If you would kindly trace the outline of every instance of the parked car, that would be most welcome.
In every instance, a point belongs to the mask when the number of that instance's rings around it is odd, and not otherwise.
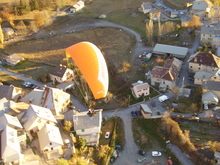
[[[31,83],[29,82],[23,82],[21,85],[25,87],[30,87]]]
[[[163,102],[169,99],[169,97],[165,95],[163,95],[158,98],[160,102]]]
[[[193,117],[198,117],[198,114],[197,113],[193,113],[192,116]]]
[[[139,149],[137,153],[143,156],[147,156],[147,153],[144,151],[140,150]]]
[[[110,132],[106,132],[105,137],[107,140],[110,136]]]
[[[220,110],[220,106],[216,106],[212,109],[214,110],[217,111],[215,110]]]
[[[137,116],[135,112],[133,111],[131,111],[131,115],[133,118],[137,118]]]
[[[135,113],[137,117],[141,117],[142,116],[140,111],[135,111]]]
[[[157,157],[162,156],[162,153],[158,151],[152,151],[152,155],[153,157]]]
[[[39,87],[33,84],[31,84],[30,83],[29,88],[34,89],[38,89]]]

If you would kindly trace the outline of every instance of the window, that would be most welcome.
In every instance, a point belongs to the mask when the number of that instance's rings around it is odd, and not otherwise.
[[[83,130],[82,128],[81,132],[85,132],[84,128]]]
[[[53,147],[51,147],[51,150],[53,150]]]
[[[51,145],[52,145],[51,141],[50,144]]]
[[[200,66],[198,69],[200,70]]]
[[[189,67],[192,68],[192,66]]]

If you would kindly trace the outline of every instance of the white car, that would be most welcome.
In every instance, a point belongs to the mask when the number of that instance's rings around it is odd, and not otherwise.
[[[106,132],[105,137],[107,140],[110,136],[110,132]]]
[[[169,97],[165,95],[163,95],[158,98],[160,102],[163,102],[169,99]]]
[[[158,151],[152,151],[152,155],[153,157],[157,157],[162,156],[162,153]]]

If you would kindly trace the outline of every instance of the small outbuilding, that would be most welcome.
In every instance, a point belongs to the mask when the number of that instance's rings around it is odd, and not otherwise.
[[[80,10],[85,7],[85,5],[84,1],[81,0],[79,1],[73,5],[70,9],[70,12],[74,13]]]
[[[178,58],[184,59],[186,56],[188,52],[188,48],[177,46],[162,44],[156,44],[153,50],[153,55],[168,55]]]
[[[152,114],[152,112],[148,105],[146,104],[140,104],[140,110],[144,118],[149,118],[147,119],[151,118]]]
[[[2,61],[3,61],[7,64],[11,66],[14,66],[20,62],[26,60],[24,58],[16,54],[12,54],[12,55],[7,56],[3,58],[2,57]]]

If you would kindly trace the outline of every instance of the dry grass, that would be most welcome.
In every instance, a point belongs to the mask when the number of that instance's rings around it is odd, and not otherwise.
[[[35,40],[20,42],[16,44],[6,46],[4,52],[6,54],[10,54],[17,53],[23,57],[35,62],[43,63],[51,65],[59,65],[65,57],[65,49],[70,46],[76,43],[83,41],[88,41],[93,43],[98,46],[101,50],[107,61],[109,65],[118,69],[122,68],[122,62],[127,61],[127,57],[125,54],[129,52],[130,48],[132,47],[135,42],[127,33],[123,31],[119,31],[119,29],[111,28],[97,28],[93,30],[87,30],[80,32],[68,34],[59,35],[52,38],[48,38],[41,40]],[[117,35],[117,40],[115,39]]]

